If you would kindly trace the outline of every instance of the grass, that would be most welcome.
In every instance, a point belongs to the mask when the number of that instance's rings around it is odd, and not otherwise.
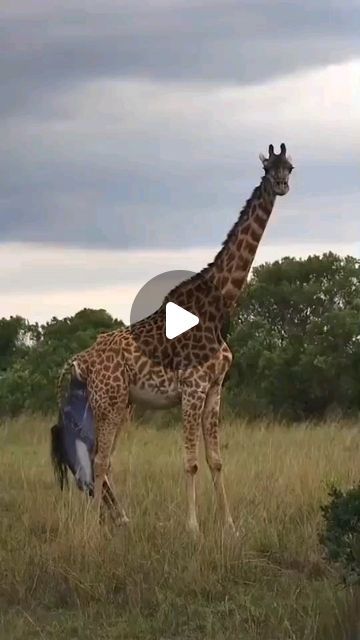
[[[321,522],[319,506],[326,499],[328,486],[332,481],[344,488],[359,481],[360,440],[357,429],[352,425],[300,426],[292,428],[263,424],[251,426],[228,422],[223,433],[223,453],[229,498],[236,523],[244,528],[242,543],[223,540],[215,514],[212,486],[204,463],[199,474],[199,516],[204,539],[195,545],[184,529],[185,496],[181,449],[181,429],[161,430],[148,427],[134,427],[120,438],[114,461],[116,483],[132,521],[129,529],[98,537],[92,529],[92,515],[83,496],[75,488],[62,496],[55,486],[48,458],[48,420],[23,417],[0,426],[0,639],[90,640],[207,639],[275,640],[356,639],[358,594],[342,589],[336,570],[325,563],[317,538]]]

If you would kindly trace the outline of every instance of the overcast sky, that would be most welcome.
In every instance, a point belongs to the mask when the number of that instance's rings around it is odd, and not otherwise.
[[[199,269],[212,258],[262,173],[258,154],[285,141],[295,164],[289,195],[278,201],[257,258],[257,263],[287,255],[303,256],[328,250],[360,256],[360,0],[316,0],[312,2],[267,0],[74,0],[2,0],[0,12],[1,55],[0,64],[0,316],[18,313],[42,322],[54,315],[64,316],[84,307],[104,307],[127,322],[132,298],[147,279],[166,269]]]

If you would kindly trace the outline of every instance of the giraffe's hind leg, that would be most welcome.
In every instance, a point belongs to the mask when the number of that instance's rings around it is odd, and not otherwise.
[[[109,481],[111,455],[114,449],[117,437],[128,416],[128,388],[126,374],[122,363],[117,354],[107,354],[111,368],[109,373],[104,372],[100,364],[92,371],[92,375],[88,382],[90,401],[94,413],[96,430],[96,452],[94,462],[94,474],[95,478],[94,495],[94,506],[99,520],[103,501],[109,509],[113,519],[118,520],[122,518],[122,512]]]
[[[109,511],[110,516],[113,522],[117,526],[122,526],[129,523],[129,519],[123,507],[120,503],[114,491],[113,484],[112,464],[110,459],[108,471],[103,484],[102,491],[102,505],[106,506]],[[129,423],[133,417],[133,407],[129,404],[127,407],[126,422]],[[121,425],[117,430],[113,441],[111,455],[112,455],[116,447],[117,439],[121,429]]]
[[[122,526],[129,523],[129,519],[124,509],[119,502],[112,487],[111,469],[105,477],[102,489],[102,498],[100,514],[100,519],[102,523],[105,522],[105,508],[107,509],[113,523],[117,526]]]
[[[94,472],[95,480],[94,493],[95,509],[100,519],[102,501],[109,508],[112,519],[119,523],[122,518],[123,511],[120,506],[111,487],[108,476],[111,471],[111,456],[115,439],[118,432],[121,428],[126,414],[126,404],[123,411],[120,404],[116,410],[112,410],[99,417],[95,414],[97,439],[97,449],[94,462]]]

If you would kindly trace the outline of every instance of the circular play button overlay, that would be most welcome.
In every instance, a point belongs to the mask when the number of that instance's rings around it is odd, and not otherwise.
[[[184,270],[172,270],[161,273],[147,281],[139,291],[136,296],[131,307],[130,318],[130,324],[132,325],[149,316],[158,309],[159,309],[167,295],[172,290],[181,283],[195,276],[195,272]]]
[[[182,370],[203,364],[215,356],[222,343],[223,331],[226,321],[224,314],[222,297],[209,277],[183,270],[164,272],[149,280],[139,291],[133,303],[130,316],[132,334],[142,353],[155,364],[176,371]]]

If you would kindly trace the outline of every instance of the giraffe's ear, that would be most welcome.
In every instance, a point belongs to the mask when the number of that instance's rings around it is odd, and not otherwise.
[[[292,164],[292,158],[289,154],[287,157],[288,162],[291,164]]]
[[[266,165],[268,161],[262,152],[261,154],[260,152],[259,157],[259,158],[263,166],[267,166]]]

